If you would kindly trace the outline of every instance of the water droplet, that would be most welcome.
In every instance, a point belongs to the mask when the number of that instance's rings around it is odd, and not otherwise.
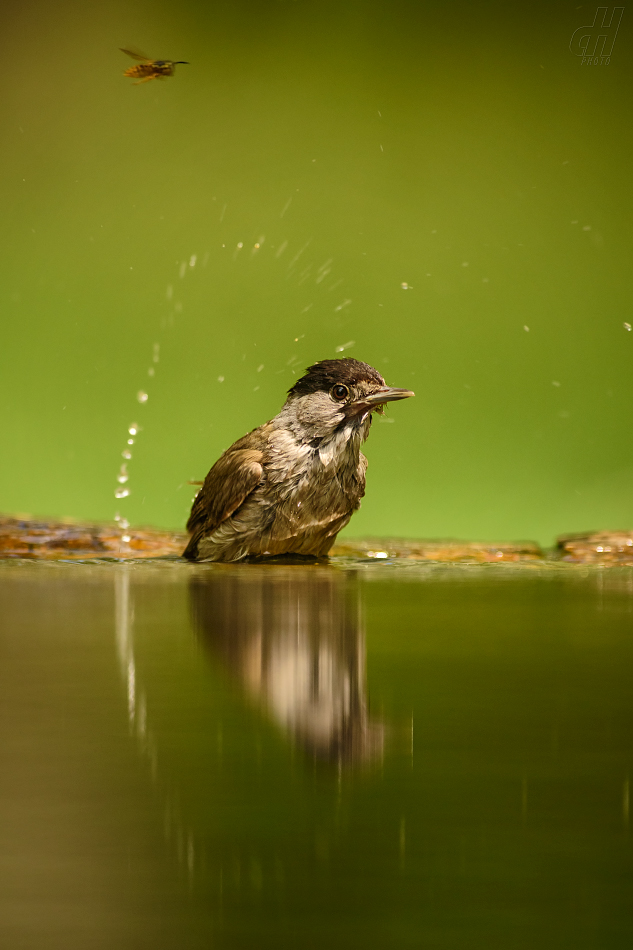
[[[552,385],[556,387],[560,387],[560,382],[556,380],[554,380],[553,382],[552,380]]]
[[[127,535],[123,535],[122,534],[121,541],[125,543],[129,543],[131,541],[131,537],[130,536],[126,534]]]
[[[325,271],[329,273],[332,269],[329,265],[333,263],[334,259],[333,257],[328,257],[327,261],[319,267],[319,269],[317,273],[321,274]]]
[[[142,404],[148,401],[148,394],[142,390],[137,393],[137,400]]]
[[[630,332],[632,328],[632,326],[630,323],[626,322],[625,321],[623,325],[626,330]]]
[[[179,275],[181,279],[184,278],[186,271],[187,266],[187,262],[183,261],[180,266],[179,271]]]
[[[525,332],[530,332],[530,328],[528,326],[524,325],[523,328]]]
[[[154,364],[159,362],[160,345],[159,343],[154,343],[153,348],[153,360]]]
[[[356,341],[352,340],[351,340],[346,343],[336,347],[335,350],[337,352],[342,352],[349,348],[354,346]]]
[[[121,528],[125,530],[125,529],[129,528],[130,524],[128,520],[124,518],[120,517],[119,519],[120,525]]]
[[[243,248],[243,242],[238,242],[236,247],[240,249]]]
[[[154,377],[155,373],[155,371],[154,367],[149,367],[148,370],[148,376],[153,377]]]
[[[127,442],[128,445],[134,445],[134,439],[128,439]]]
[[[139,432],[141,427],[136,423],[133,423],[129,426],[128,431],[130,435],[134,436]]]
[[[224,376],[218,376],[218,382],[222,383],[223,381],[224,383],[225,378]]]
[[[408,284],[407,282],[403,282],[400,284],[401,288],[401,289],[406,290],[410,289]]]
[[[132,453],[128,450],[124,450],[122,453],[122,457],[128,460],[132,459]]]
[[[125,484],[128,480],[129,476],[126,474],[119,474],[121,475],[117,476],[117,481],[121,484]]]
[[[191,268],[195,267],[197,259],[197,255],[194,254],[190,256],[189,265]]]
[[[130,496],[130,490],[127,488],[117,488],[114,493],[116,499],[121,499]]]
[[[171,284],[167,286],[166,292],[166,296],[168,300],[171,300],[173,296],[173,284],[172,286]]]
[[[264,364],[260,364],[257,369],[257,371],[258,373],[262,371],[264,368]]]

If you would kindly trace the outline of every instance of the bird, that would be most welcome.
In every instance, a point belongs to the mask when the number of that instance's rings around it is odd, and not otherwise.
[[[367,439],[374,411],[382,414],[384,404],[414,396],[412,390],[389,387],[380,373],[368,364],[350,357],[317,361],[289,388],[284,406],[275,417],[235,442],[213,465],[194,500],[187,526],[190,538],[182,557],[194,561],[236,562],[246,558],[293,555],[317,558],[326,557],[339,533],[359,507],[365,492],[366,459],[360,445]]]

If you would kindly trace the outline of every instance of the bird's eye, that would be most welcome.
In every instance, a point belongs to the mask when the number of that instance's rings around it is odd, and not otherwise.
[[[349,389],[345,385],[339,384],[332,387],[331,394],[334,399],[338,401],[343,401],[349,394]]]

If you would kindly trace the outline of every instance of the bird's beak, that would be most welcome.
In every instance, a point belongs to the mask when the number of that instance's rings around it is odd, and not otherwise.
[[[414,392],[409,390],[389,387],[384,387],[352,403],[349,408],[353,414],[379,409],[383,405],[388,402],[399,400],[414,396]]]

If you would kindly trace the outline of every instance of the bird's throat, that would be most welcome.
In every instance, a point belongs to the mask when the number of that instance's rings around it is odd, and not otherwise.
[[[370,421],[368,417],[361,425],[350,423],[338,429],[328,438],[321,441],[318,450],[319,459],[325,468],[337,468],[341,465],[351,465],[355,467],[358,463],[361,443],[367,438]]]

